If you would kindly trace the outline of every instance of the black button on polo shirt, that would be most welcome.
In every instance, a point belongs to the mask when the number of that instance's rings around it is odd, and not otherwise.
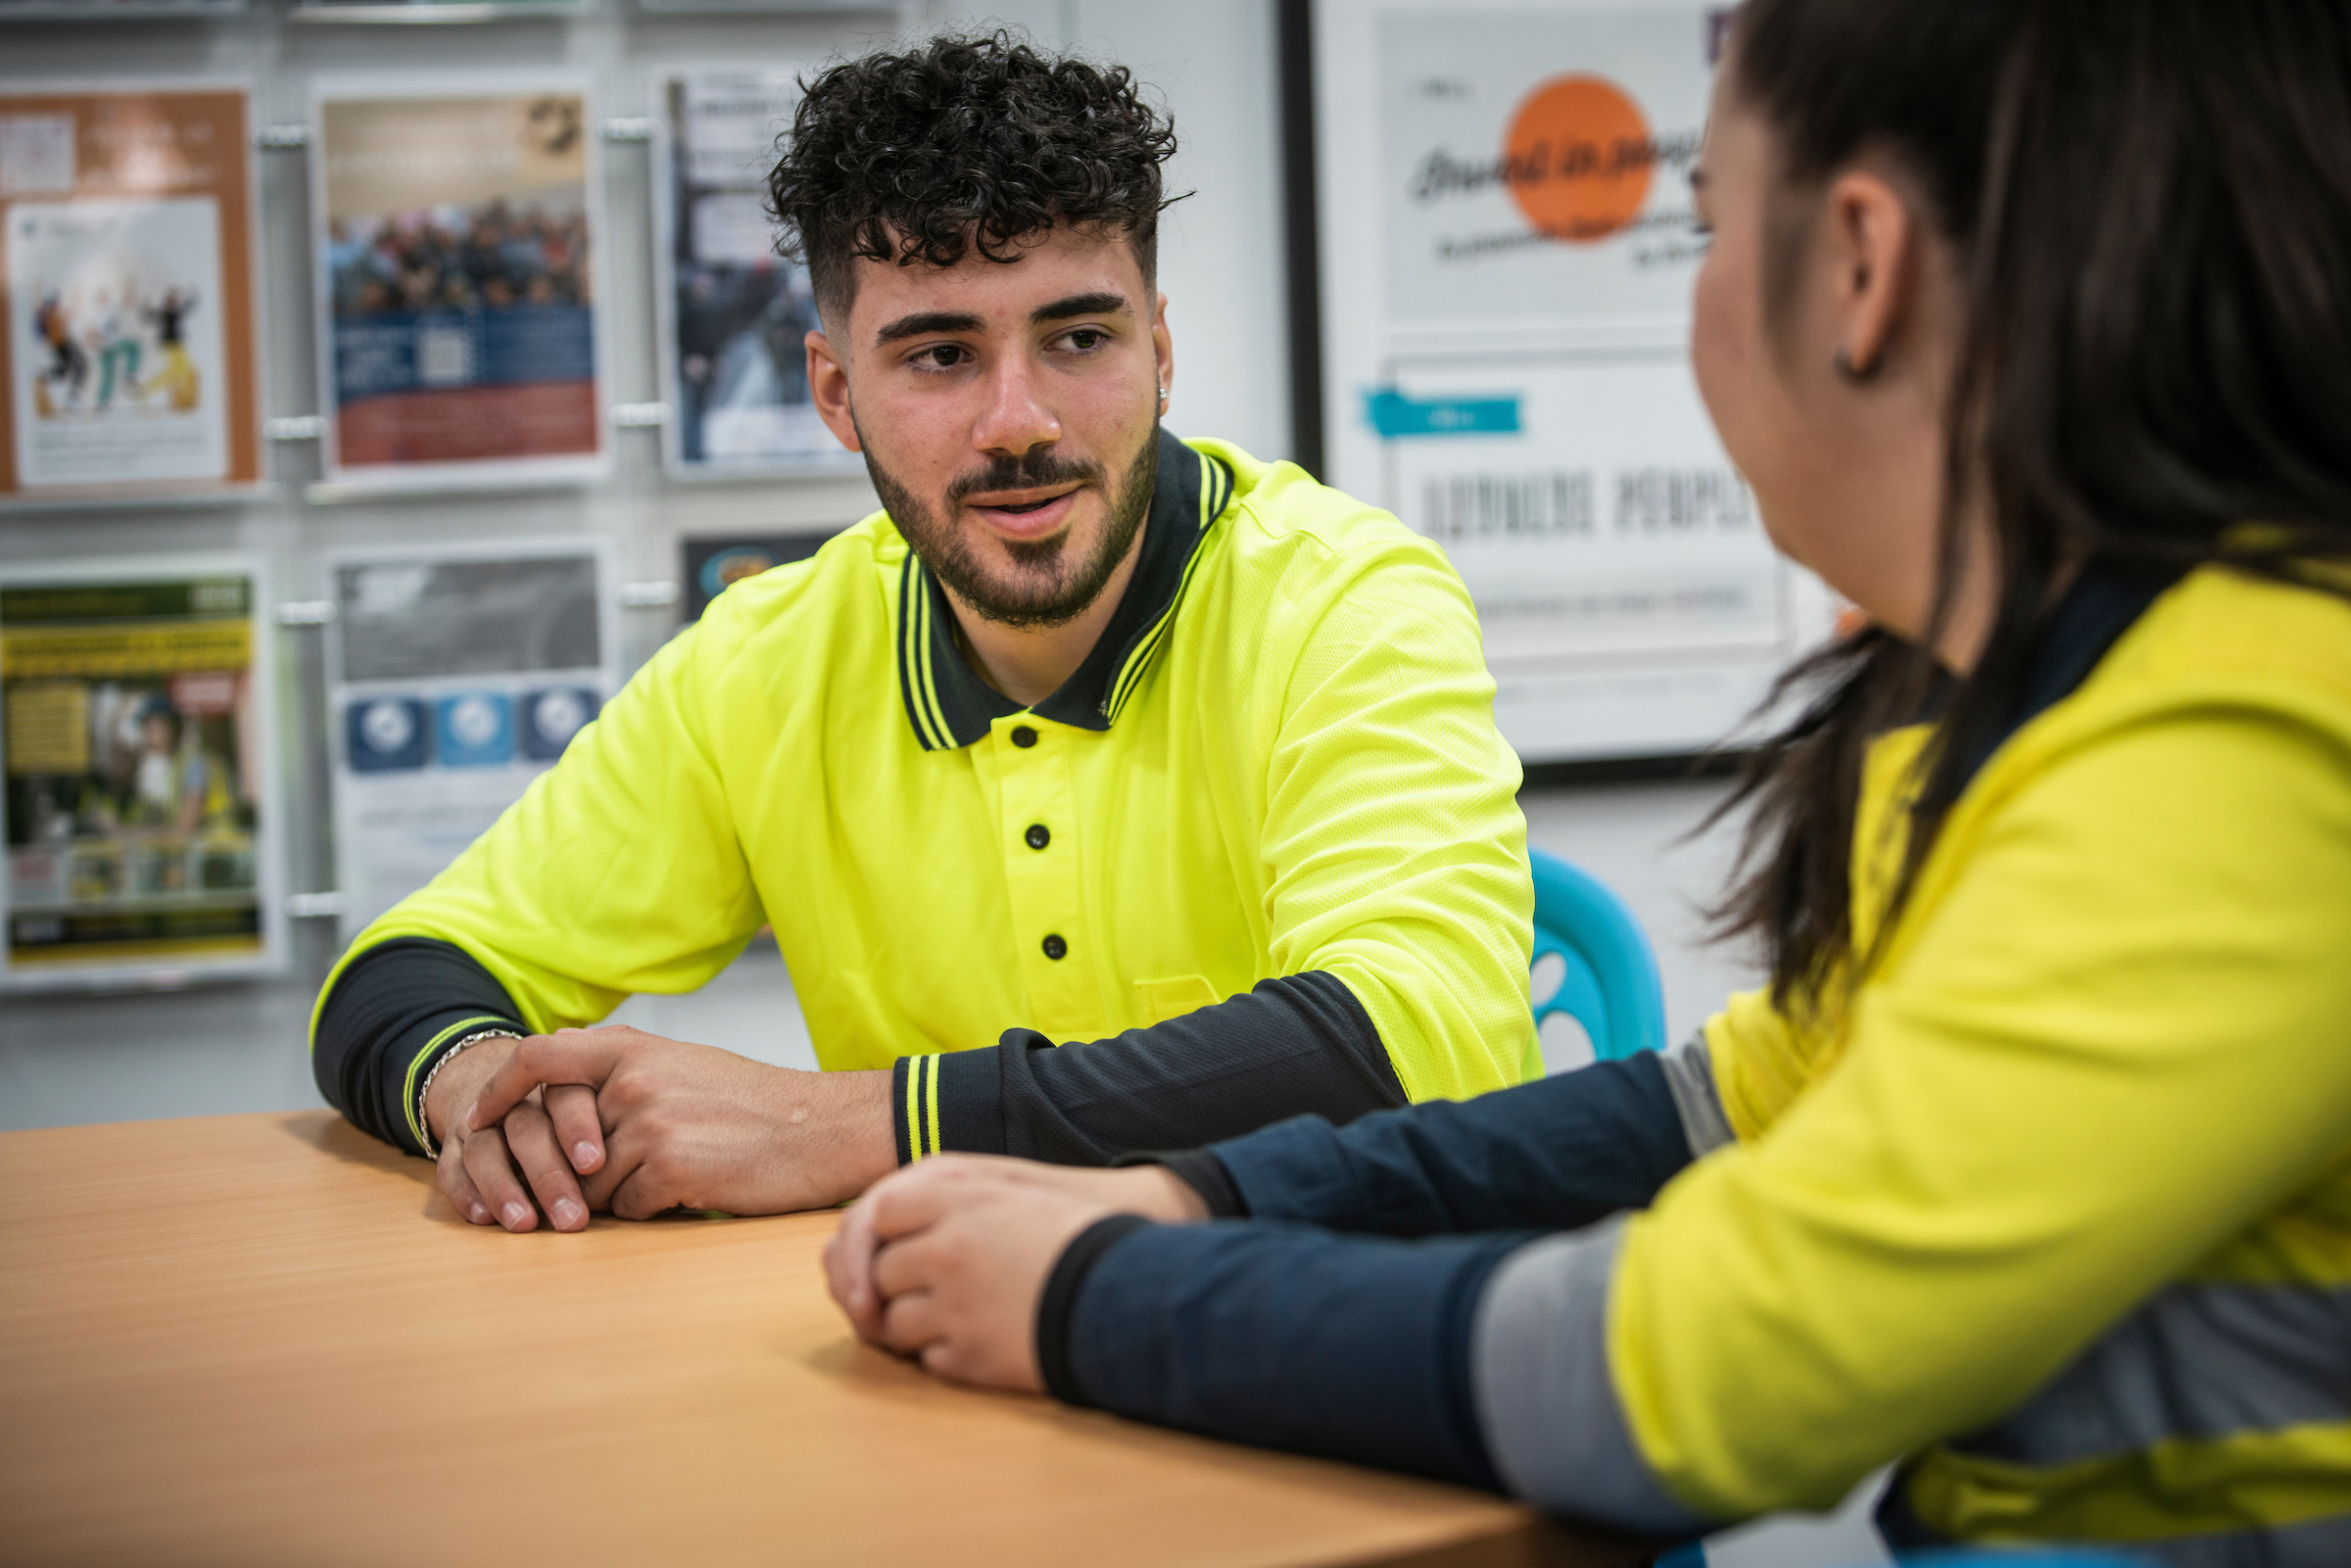
[[[1068,950],[1067,944],[1063,937],[1058,934],[1049,934],[1044,937],[1041,945],[1043,953],[1049,960],[1058,961],[1064,958]]]
[[[1032,728],[1026,726],[1018,726],[1011,730],[1010,738],[1015,745],[1022,748],[1029,748],[1037,744],[1038,735]]]
[[[1041,851],[1047,847],[1051,839],[1051,832],[1044,824],[1032,824],[1027,829],[1024,836],[1027,844],[1033,850]]]

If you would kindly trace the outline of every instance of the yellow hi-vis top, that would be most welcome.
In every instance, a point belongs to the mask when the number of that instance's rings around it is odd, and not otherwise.
[[[1379,511],[1223,443],[1162,439],[1159,490],[1128,603],[1141,608],[1050,701],[1023,710],[982,685],[958,652],[945,599],[886,514],[874,514],[800,561],[736,584],[657,654],[499,822],[436,879],[364,929],[343,962],[399,936],[440,938],[472,954],[540,1031],[598,1021],[631,992],[689,992],[725,968],[764,921],[772,924],[822,1065],[862,1069],[987,1045],[1017,1026],[1062,1041],[1094,1039],[1169,1021],[1275,977],[1322,971],[1357,999],[1411,1098],[1461,1097],[1517,1081],[1532,1035],[1526,994],[1532,899],[1514,757],[1497,735],[1472,603],[1439,549]],[[936,1073],[899,1070],[901,1129],[917,1157],[936,1146]],[[444,1042],[436,1036],[394,1086],[412,1123],[417,1070]]]
[[[1631,1223],[1607,1306],[1610,1372],[1639,1450],[1675,1497],[1708,1517],[1828,1505],[1886,1456],[1908,1453],[1895,1505],[1944,1539],[2161,1543],[2166,1562],[2337,1562],[2351,1528],[2351,602],[2205,568],[2159,597],[2080,687],[2001,745],[1954,806],[1873,967],[1810,1018],[1788,1018],[1760,992],[1738,997],[1706,1028],[1716,1088],[1739,1141],[1701,1161]],[[1903,804],[1923,731],[1882,739],[1868,762],[1852,857],[1854,951],[1869,952],[1902,850]]]

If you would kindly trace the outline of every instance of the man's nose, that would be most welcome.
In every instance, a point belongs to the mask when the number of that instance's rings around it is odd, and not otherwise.
[[[973,444],[980,451],[1019,457],[1039,447],[1052,445],[1062,437],[1060,422],[1037,395],[1033,367],[1026,356],[1016,355],[1001,358],[987,379],[988,401],[973,431]]]

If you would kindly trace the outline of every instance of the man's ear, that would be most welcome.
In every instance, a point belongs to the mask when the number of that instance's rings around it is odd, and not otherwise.
[[[863,451],[853,416],[847,373],[822,330],[811,330],[804,336],[811,400],[820,417],[844,448],[854,452]]]
[[[1167,296],[1155,293],[1156,304],[1152,319],[1151,335],[1154,349],[1157,382],[1161,395],[1158,407],[1164,413],[1174,386],[1174,361],[1171,336],[1167,320]]]
[[[1834,273],[1831,287],[1837,335],[1836,367],[1850,381],[1874,375],[1895,344],[1916,303],[1918,235],[1910,205],[1894,185],[1877,173],[1853,169],[1835,179],[1827,195],[1826,253]]]

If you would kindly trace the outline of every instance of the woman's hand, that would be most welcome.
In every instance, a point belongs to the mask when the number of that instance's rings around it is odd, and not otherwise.
[[[995,1157],[948,1155],[920,1162],[882,1180],[849,1210],[825,1253],[830,1291],[862,1339],[921,1360],[929,1371],[957,1381],[1031,1391],[1042,1388],[1035,1357],[1033,1325],[1044,1283],[1065,1246],[1089,1224],[1110,1212],[1128,1212],[1170,1222],[1206,1217],[1206,1210],[1188,1184],[1157,1165],[1113,1171],[1074,1169]]]

